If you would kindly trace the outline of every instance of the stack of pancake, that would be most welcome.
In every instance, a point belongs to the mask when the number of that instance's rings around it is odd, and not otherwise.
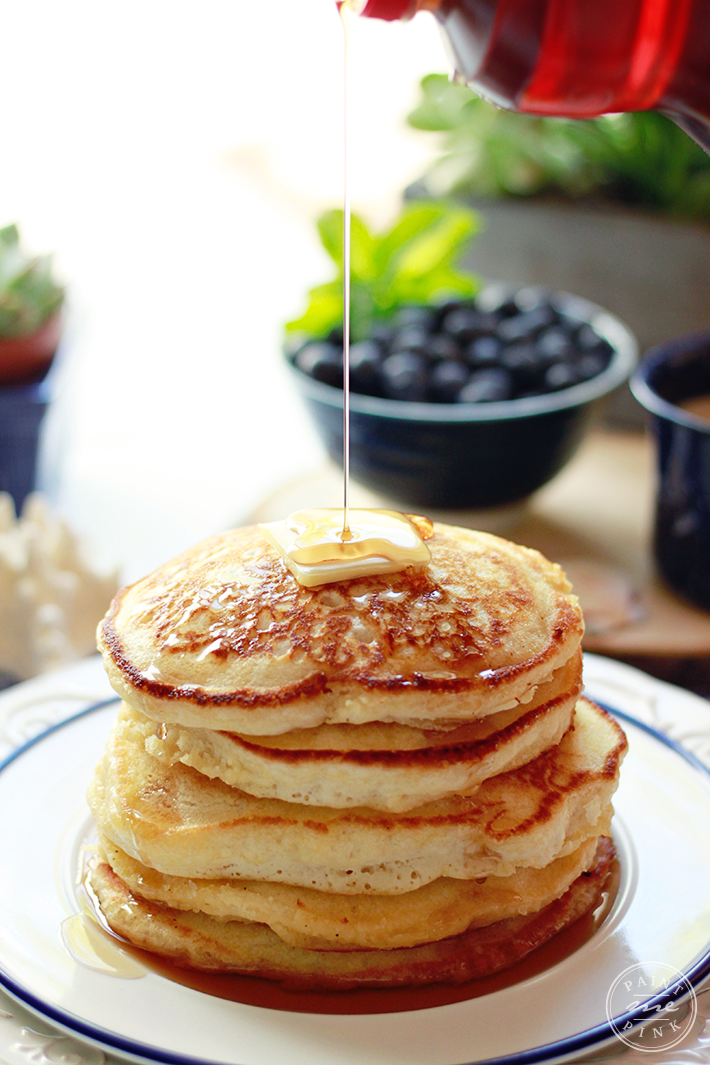
[[[101,848],[89,879],[107,923],[126,939],[188,967],[263,976],[294,987],[330,989],[463,982],[509,966],[598,904],[613,855],[608,826],[626,738],[612,718],[581,695],[581,612],[562,571],[537,553],[486,534],[435,524],[429,567],[308,588],[301,586],[257,527],[215,536],[119,594],[98,633],[111,683],[124,701],[88,794]]]

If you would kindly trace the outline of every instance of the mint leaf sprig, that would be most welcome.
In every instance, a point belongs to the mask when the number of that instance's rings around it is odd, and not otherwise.
[[[480,228],[478,215],[467,207],[446,202],[408,203],[390,228],[374,234],[359,215],[353,214],[351,222],[351,337],[354,342],[367,338],[376,320],[389,318],[402,305],[433,303],[451,297],[474,296],[481,284],[476,276],[458,271],[456,264],[465,246]],[[336,267],[336,278],[309,291],[307,308],[301,317],[286,324],[286,330],[320,337],[342,325],[344,300],[343,211],[335,208],[322,215],[317,224],[320,240]]]

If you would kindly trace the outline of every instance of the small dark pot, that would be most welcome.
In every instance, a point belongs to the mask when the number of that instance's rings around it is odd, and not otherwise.
[[[636,362],[636,344],[632,335],[618,319],[587,301],[557,293],[558,303],[577,319],[589,322],[611,345],[614,353],[605,371],[585,382],[555,393],[490,403],[412,403],[350,393],[350,468],[353,479],[405,506],[445,510],[490,508],[521,501],[548,482],[575,453],[588,427],[596,402],[627,379]],[[330,456],[338,465],[343,463],[343,390],[316,381],[289,363],[294,379]]]
[[[631,381],[633,395],[651,415],[651,427],[656,443],[658,477],[654,531],[654,554],[660,572],[675,591],[697,605],[710,611],[710,422],[680,408],[677,404],[702,395],[710,395],[710,332],[683,338],[655,347],[643,359]]]
[[[46,379],[38,383],[0,388],[0,491],[8,492],[13,498],[17,512],[20,512],[26,496],[34,489],[41,424],[49,403],[50,388]]]

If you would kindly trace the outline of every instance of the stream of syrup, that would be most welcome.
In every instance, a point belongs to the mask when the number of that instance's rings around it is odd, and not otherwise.
[[[434,533],[430,522],[388,510],[350,510],[350,374],[352,219],[349,167],[348,121],[349,95],[348,59],[352,0],[336,0],[343,29],[343,324],[343,511],[327,508],[296,512],[285,521],[270,523],[260,526],[266,537],[280,554],[300,584],[309,587],[377,574],[394,573],[409,567],[424,568],[431,558],[424,541]]]
[[[344,51],[343,72],[343,286],[343,471],[344,475],[343,492],[343,524],[341,534],[342,543],[351,540],[349,499],[350,477],[350,344],[351,322],[351,277],[352,215],[349,172],[348,110],[349,106],[348,74],[349,30],[350,12],[344,0],[339,0],[337,5],[343,28]]]

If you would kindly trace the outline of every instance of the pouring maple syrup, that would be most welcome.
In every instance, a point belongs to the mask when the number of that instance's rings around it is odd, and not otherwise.
[[[350,186],[348,175],[348,56],[350,6],[347,0],[336,0],[343,27],[344,42],[343,245],[344,276],[343,295],[343,508],[319,508],[297,512],[284,521],[263,524],[259,527],[269,541],[281,555],[290,571],[303,586],[312,587],[369,575],[395,573],[410,567],[425,568],[430,560],[430,552],[424,541],[433,535],[433,526],[427,519],[383,509],[351,509],[349,502],[350,468],[350,306],[351,216]]]

